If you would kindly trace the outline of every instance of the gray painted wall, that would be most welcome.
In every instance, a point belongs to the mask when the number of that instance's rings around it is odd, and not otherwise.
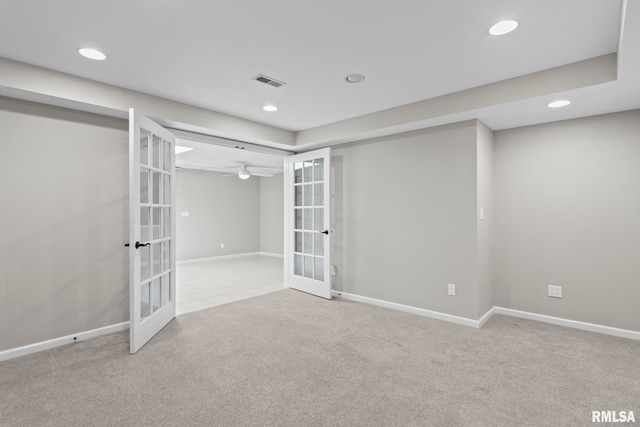
[[[475,319],[478,313],[477,293],[476,170],[476,121],[462,123],[372,140],[335,149],[332,155],[335,184],[334,212],[335,242],[334,260],[338,270],[335,288],[346,292]],[[457,297],[447,296],[447,283],[457,284]]]
[[[493,278],[492,273],[493,267],[492,263],[493,251],[493,214],[492,210],[493,202],[493,131],[477,120],[477,212],[478,260],[478,316],[480,317],[494,306],[493,297]],[[483,220],[480,214],[481,208],[483,212]]]
[[[260,180],[254,177],[244,180],[232,176],[221,178],[222,173],[196,170],[183,169],[178,171],[177,187],[177,197],[176,240],[177,244],[176,257],[178,261],[260,251]],[[189,211],[189,217],[180,216],[183,211]],[[225,247],[220,247],[223,242]]]
[[[260,178],[260,251],[277,254],[283,254],[284,242],[284,191],[283,174],[281,173],[269,178],[265,177]]]
[[[126,321],[129,316],[128,251],[123,245],[128,241],[128,126],[126,121],[25,102],[0,98],[0,127],[2,131],[2,150],[0,164],[0,351]]]
[[[640,180],[640,110],[628,112],[567,121],[496,132],[494,150],[495,229],[494,279],[496,303],[501,306],[548,315],[640,331],[640,192],[638,188]],[[546,297],[548,283],[563,286],[563,299]]]

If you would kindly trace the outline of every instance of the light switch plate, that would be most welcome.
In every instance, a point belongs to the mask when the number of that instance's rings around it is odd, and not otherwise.
[[[451,296],[455,296],[456,294],[456,285],[454,284],[448,284],[448,295]]]

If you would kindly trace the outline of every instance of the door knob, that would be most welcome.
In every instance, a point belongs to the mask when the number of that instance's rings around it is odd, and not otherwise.
[[[138,241],[138,242],[135,243],[135,248],[137,249],[144,246],[148,246],[151,244],[148,242],[143,244]]]
[[[319,231],[317,232],[323,234],[328,235],[329,233],[329,231],[327,230],[323,230],[325,231]]]

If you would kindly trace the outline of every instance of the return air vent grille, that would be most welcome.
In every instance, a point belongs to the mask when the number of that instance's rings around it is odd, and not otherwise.
[[[259,74],[252,79],[266,84],[277,88],[284,85],[287,84],[283,82],[261,74]]]

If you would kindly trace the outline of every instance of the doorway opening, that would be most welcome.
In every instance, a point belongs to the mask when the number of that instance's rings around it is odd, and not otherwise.
[[[176,214],[176,311],[179,315],[284,289],[284,189],[283,172],[284,160],[290,153],[278,150],[204,136],[186,135],[182,132],[176,132],[177,201]]]

